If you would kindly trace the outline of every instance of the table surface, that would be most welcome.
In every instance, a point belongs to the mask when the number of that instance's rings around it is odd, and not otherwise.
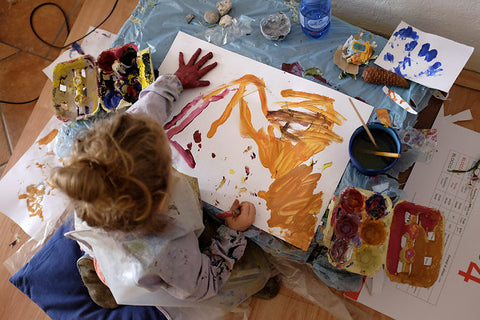
[[[35,140],[44,126],[55,113],[51,105],[52,82],[46,81],[40,96],[37,102],[6,168],[3,175],[12,167],[29,148]],[[21,292],[8,282],[9,274],[2,263],[0,285],[1,289],[0,298],[2,305],[0,318],[17,319],[48,319],[45,313]],[[115,0],[106,0],[100,1],[86,0],[66,42],[69,43],[85,34],[90,26],[95,26],[103,20],[106,12],[110,12]],[[13,240],[15,234],[20,234],[21,239],[28,239],[27,235],[5,215],[0,215],[0,262],[4,261],[16,251],[7,245]],[[129,0],[120,0],[112,15],[101,28],[114,33],[118,32],[135,7],[138,2]],[[441,105],[440,100],[432,99],[428,107],[419,114],[417,127],[422,128],[430,127]],[[462,74],[459,80],[462,85],[476,82],[479,77],[476,73],[467,72]],[[446,113],[454,113],[465,109],[470,102],[464,99],[459,105],[449,104]],[[474,114],[475,121],[464,123],[466,127],[480,131],[480,115]],[[462,89],[455,88],[464,95]],[[407,172],[403,179],[409,177]]]

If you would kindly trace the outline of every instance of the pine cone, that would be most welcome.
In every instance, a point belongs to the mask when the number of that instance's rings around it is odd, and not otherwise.
[[[362,76],[365,82],[373,84],[381,84],[389,86],[396,86],[405,88],[409,88],[409,83],[406,79],[399,75],[393,72],[386,70],[382,68],[369,66],[364,69]]]

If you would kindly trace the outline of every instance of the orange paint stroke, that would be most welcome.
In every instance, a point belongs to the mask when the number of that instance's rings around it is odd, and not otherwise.
[[[388,89],[388,95],[392,100],[396,102],[397,100],[396,95],[394,91],[390,89]]]
[[[203,98],[206,101],[228,87],[238,85],[238,89],[220,117],[213,122],[207,134],[207,138],[212,138],[218,129],[230,116],[234,107],[238,105],[240,110],[240,133],[242,137],[248,137],[254,140],[258,147],[260,160],[263,166],[269,170],[274,181],[268,191],[260,191],[258,195],[267,201],[267,207],[271,212],[271,217],[268,221],[269,228],[280,227],[285,232],[286,240],[290,243],[306,251],[315,233],[315,227],[317,220],[316,215],[322,207],[322,191],[316,194],[312,193],[321,177],[320,173],[311,174],[313,167],[302,164],[333,142],[341,143],[343,139],[332,131],[334,124],[341,125],[345,119],[342,115],[335,111],[333,105],[334,99],[322,95],[286,89],[281,92],[283,97],[305,99],[301,101],[286,102],[282,109],[287,111],[276,113],[268,110],[267,100],[264,81],[253,75],[246,75],[240,78],[220,87]],[[259,96],[261,109],[266,119],[271,123],[265,128],[255,129],[252,124],[251,113],[248,104],[244,99],[247,85],[255,85]],[[283,134],[279,139],[274,132],[275,127]],[[306,110],[293,112],[292,108],[302,108]],[[294,129],[293,124],[299,125]]]
[[[43,201],[45,193],[45,187],[43,184],[35,185],[33,184],[26,187],[26,194],[21,194],[17,197],[20,199],[27,199],[27,208],[30,213],[29,215],[30,217],[37,216],[43,221],[44,221],[42,206]]]
[[[56,136],[57,136],[58,132],[58,130],[57,129],[53,129],[53,130],[49,132],[46,136],[38,140],[37,143],[40,145],[46,145],[53,141]]]
[[[270,227],[279,227],[286,231],[284,237],[285,240],[304,250],[308,249],[311,241],[315,233],[315,228],[317,220],[316,215],[319,211],[323,203],[322,196],[322,192],[315,194],[313,193],[318,181],[321,177],[320,173],[312,174],[312,166],[302,165],[295,168],[282,177],[275,180],[270,186],[268,191],[261,191],[257,194],[267,202],[267,209],[272,210],[271,218],[267,221]]]

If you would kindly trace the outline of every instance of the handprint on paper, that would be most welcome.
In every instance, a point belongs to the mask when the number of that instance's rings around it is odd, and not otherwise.
[[[425,77],[440,76],[443,70],[442,66],[442,62],[437,59],[438,53],[436,49],[431,47],[431,44],[427,42],[423,42],[419,35],[410,25],[395,32],[387,45],[389,49],[385,53],[383,56],[384,61],[392,63],[394,66],[392,71],[402,76],[412,79],[419,77]]]

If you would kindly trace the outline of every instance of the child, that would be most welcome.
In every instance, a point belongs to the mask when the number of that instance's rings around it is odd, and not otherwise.
[[[210,82],[199,80],[216,66],[216,62],[203,67],[213,55],[209,53],[196,62],[202,50],[198,49],[186,65],[182,53],[179,54],[179,67],[174,75],[162,75],[151,85],[142,91],[138,101],[125,113],[119,113],[106,120],[99,120],[94,126],[77,137],[70,157],[63,166],[54,170],[52,178],[56,186],[71,198],[75,206],[75,230],[66,235],[78,241],[83,251],[96,260],[87,257],[79,260],[79,268],[92,298],[99,305],[110,308],[117,307],[115,300],[123,304],[194,307],[201,306],[197,301],[203,301],[205,306],[225,307],[237,304],[242,301],[230,301],[220,294],[225,287],[235,290],[235,286],[225,286],[235,264],[244,254],[247,242],[243,232],[255,221],[255,208],[252,203],[235,201],[230,209],[240,209],[239,216],[225,218],[225,225],[220,226],[210,246],[201,253],[197,237],[203,232],[202,211],[198,198],[184,177],[172,169],[169,142],[161,126],[172,112],[173,103],[184,89],[207,86]],[[250,280],[249,285],[243,287],[242,299],[262,289],[269,277],[268,264],[264,260],[261,269],[266,277],[260,276]],[[98,281],[87,275],[92,272],[94,261],[99,275],[108,286],[107,290],[102,290]]]

